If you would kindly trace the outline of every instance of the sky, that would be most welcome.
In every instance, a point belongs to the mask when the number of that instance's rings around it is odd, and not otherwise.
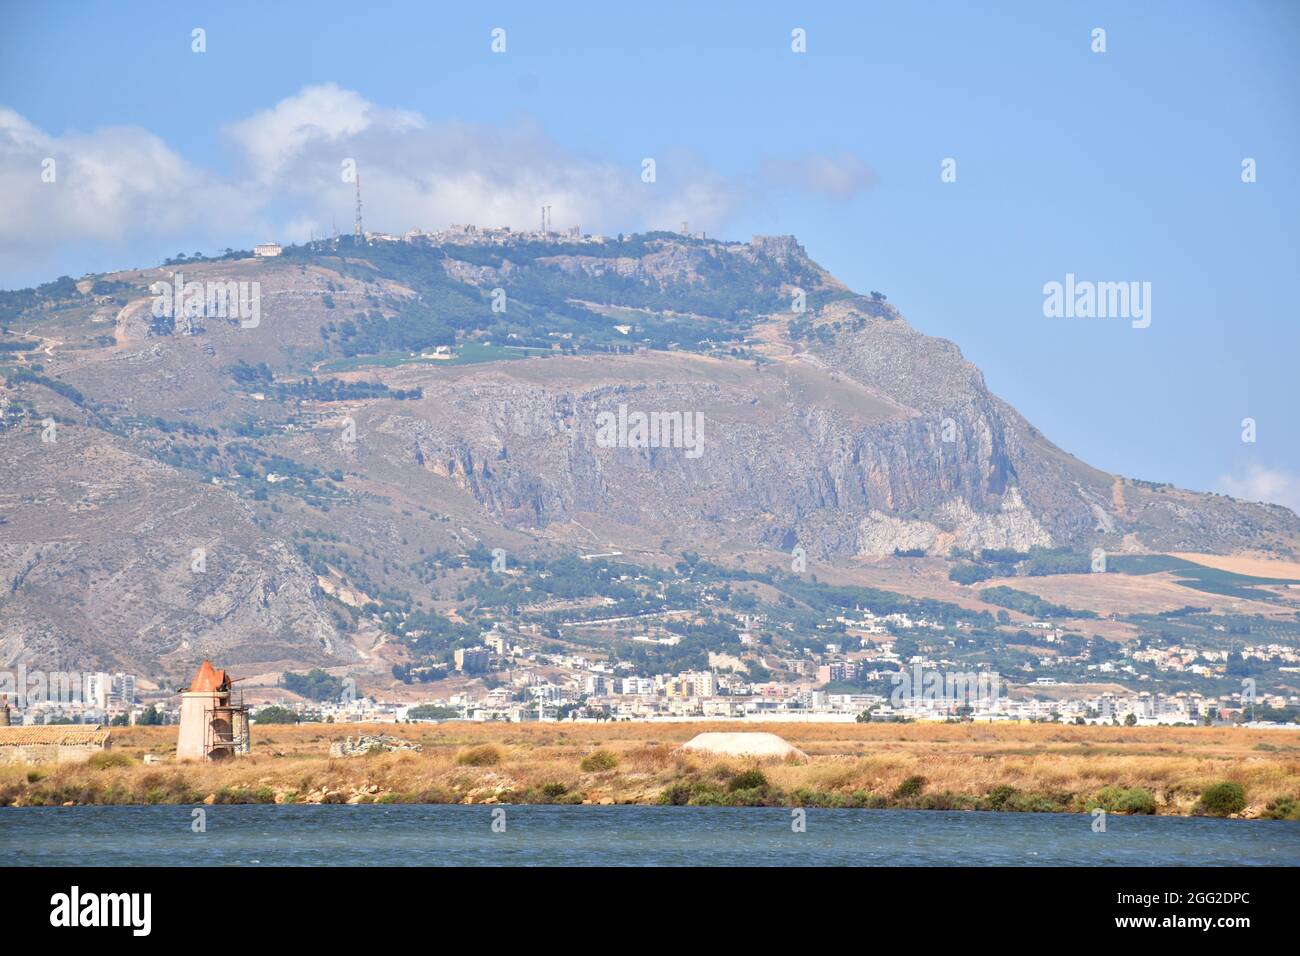
[[[20,288],[64,275],[156,264],[166,256],[351,230],[354,187],[339,172],[349,159],[361,174],[367,228],[393,232],[467,222],[535,229],[542,202],[551,204],[553,225],[609,234],[681,226],[728,239],[794,233],[811,256],[857,291],[881,290],[916,329],[953,340],[984,372],[989,386],[1062,448],[1107,471],[1300,508],[1300,337],[1295,289],[1300,270],[1300,4],[1291,2],[995,3],[930,2],[565,4],[309,3],[124,3],[0,4],[0,288]],[[1044,285],[1075,281],[1150,283],[1146,327],[1125,318],[1047,317]],[[655,181],[643,182],[644,159],[654,159]],[[1254,182],[1243,181],[1243,161],[1253,160]]]

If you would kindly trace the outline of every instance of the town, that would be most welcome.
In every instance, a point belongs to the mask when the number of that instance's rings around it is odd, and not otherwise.
[[[1236,691],[1218,694],[1160,688],[1159,672],[1222,678],[1230,652],[1179,646],[1121,650],[1118,659],[1088,663],[1086,651],[1077,662],[1096,678],[1076,683],[1045,676],[995,674],[949,657],[918,654],[901,657],[891,633],[925,631],[942,636],[942,623],[895,612],[881,617],[859,607],[828,622],[844,628],[843,636],[817,650],[760,658],[785,677],[756,679],[736,655],[709,652],[709,668],[656,672],[588,650],[554,650],[535,624],[513,629],[498,625],[480,634],[480,642],[453,650],[449,664],[417,669],[416,677],[461,684],[463,689],[417,701],[358,691],[356,680],[316,670],[285,674],[277,685],[252,682],[242,685],[253,723],[396,723],[433,721],[572,722],[627,721],[897,722],[928,721],[1019,722],[1145,726],[1234,725],[1299,730],[1296,695],[1255,693],[1251,677]],[[139,690],[136,676],[125,673],[44,673],[20,668],[0,674],[0,722],[16,724],[91,724],[117,726],[178,723],[181,695]],[[1279,672],[1300,672],[1300,652],[1279,644],[1248,644],[1239,649],[1242,660],[1274,661]],[[675,648],[683,638],[660,629],[628,637],[635,644]],[[748,617],[739,636],[741,648],[756,649],[764,618]],[[1066,637],[1051,621],[1034,621],[1027,626],[1051,644]],[[1136,692],[1123,689],[1125,680],[1154,685]],[[878,692],[841,689],[854,685],[880,687]],[[626,623],[627,619],[587,620],[589,624]],[[955,632],[970,629],[969,622],[956,622]]]

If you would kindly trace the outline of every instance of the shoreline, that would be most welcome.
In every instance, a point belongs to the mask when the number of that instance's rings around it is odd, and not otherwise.
[[[522,804],[739,806],[1034,812],[1112,813],[1300,820],[1300,744],[1278,743],[1277,734],[1244,728],[1077,727],[1037,724],[992,727],[974,724],[764,724],[761,728],[782,736],[807,754],[806,760],[760,760],[681,751],[681,745],[701,729],[717,730],[717,722],[666,725],[606,724],[352,724],[254,725],[252,755],[216,763],[174,761],[175,726],[114,728],[112,746],[84,763],[0,764],[0,806],[307,804]],[[356,756],[329,756],[330,744],[361,735],[386,734],[399,749],[369,751]]]

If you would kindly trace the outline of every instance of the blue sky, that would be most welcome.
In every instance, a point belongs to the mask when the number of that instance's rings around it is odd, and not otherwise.
[[[569,5],[565,12],[502,3],[464,12],[442,4],[125,4],[7,5],[0,14],[0,288],[154,261],[178,251],[212,250],[351,226],[351,190],[335,175],[341,157],[356,158],[366,188],[367,226],[392,231],[466,221],[532,226],[540,201],[552,202],[555,223],[614,233],[689,222],[725,238],[793,232],[816,259],[857,290],[883,290],[917,329],[954,340],[1001,394],[1061,446],[1107,471],[1300,506],[1300,442],[1296,281],[1300,255],[1300,98],[1300,5],[1292,3],[875,3],[739,4]],[[1091,280],[1151,282],[1151,327],[1134,330],[1126,320],[1045,319],[1042,286],[1069,273]],[[39,159],[58,158],[59,183],[40,184]],[[640,182],[642,158],[656,158],[658,182]],[[807,30],[807,53],[790,51],[792,28]],[[506,29],[506,53],[490,53],[492,28]],[[1242,158],[1257,160],[1258,182],[1241,182]],[[957,160],[957,182],[940,182],[940,162]],[[1257,442],[1240,441],[1244,417],[1257,420]],[[191,52],[192,28],[206,30],[206,53]],[[1091,52],[1091,31],[1106,29],[1106,53]]]

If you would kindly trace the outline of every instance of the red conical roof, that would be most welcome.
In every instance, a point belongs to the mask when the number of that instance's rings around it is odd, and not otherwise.
[[[205,659],[196,673],[189,688],[190,692],[209,692],[229,689],[230,679],[226,671],[215,669],[209,661]]]

